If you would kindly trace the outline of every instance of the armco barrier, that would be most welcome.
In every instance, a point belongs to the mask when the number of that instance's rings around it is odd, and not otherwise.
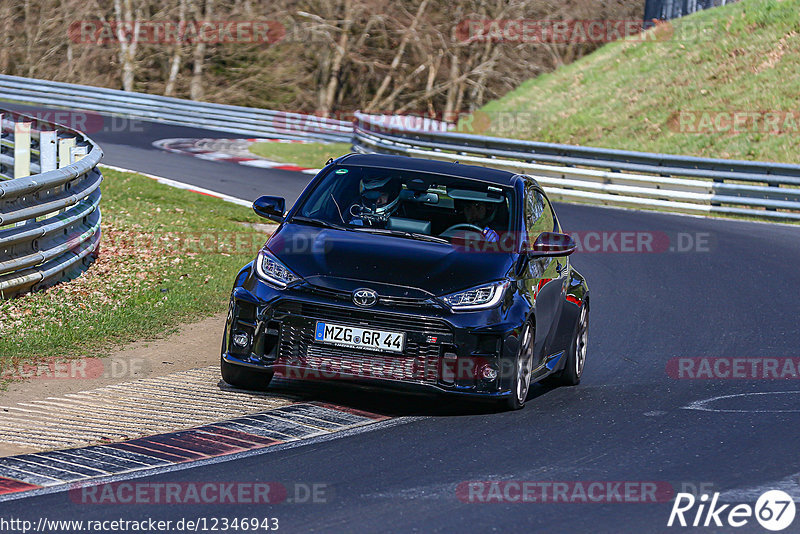
[[[366,115],[356,114],[353,145],[356,151],[398,154],[496,167],[532,175],[551,194],[564,200],[630,207],[658,209],[685,213],[753,216],[785,221],[800,220],[800,165],[690,157],[543,143],[447,132],[421,131],[389,126]]]
[[[0,99],[40,105],[47,107],[63,107],[125,117],[246,135],[256,137],[300,138],[339,142],[349,142],[352,136],[352,123],[302,114],[194,101],[148,94],[4,75],[0,75]]]
[[[352,141],[355,151],[401,154],[499,167],[533,175],[554,195],[564,200],[689,213],[752,216],[785,221],[800,220],[800,165],[690,157],[533,142],[447,132],[441,124],[414,123],[404,120],[356,113],[355,127],[349,122],[270,110],[205,103],[131,92],[0,75],[0,98],[57,107],[64,107],[248,135],[316,139],[330,141]]]
[[[0,298],[6,298],[54,284],[78,276],[91,262],[100,242],[100,184],[103,178],[97,166],[103,152],[93,141],[80,132],[58,125],[4,110],[0,116],[1,129],[0,144]]]

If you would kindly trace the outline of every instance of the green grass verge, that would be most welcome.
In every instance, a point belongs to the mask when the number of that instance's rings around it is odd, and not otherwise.
[[[250,145],[250,151],[257,155],[274,161],[311,168],[322,168],[330,158],[336,158],[352,151],[352,146],[348,143],[291,143],[263,142]]]
[[[797,162],[800,139],[800,0],[745,0],[738,3],[703,11],[650,31],[650,40],[613,42],[574,63],[528,81],[499,100],[491,102],[461,124],[461,131],[532,140],[644,151],[738,159]],[[716,117],[718,112],[748,112],[761,114],[772,112],[793,112],[795,120],[781,119],[779,130],[746,122],[739,133],[713,126],[695,134],[681,127],[681,112]]]
[[[0,364],[13,364],[51,357],[97,356],[127,342],[158,337],[174,330],[181,323],[193,322],[225,310],[235,274],[253,257],[273,227],[251,226],[262,221],[246,208],[194,193],[165,186],[139,175],[105,169],[101,205],[103,234],[99,258],[81,277],[43,291],[0,302]]]

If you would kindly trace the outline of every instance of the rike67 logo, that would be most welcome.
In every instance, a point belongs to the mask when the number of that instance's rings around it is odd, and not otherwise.
[[[788,493],[778,490],[770,490],[761,495],[756,502],[754,507],[749,504],[718,504],[720,493],[714,493],[710,501],[708,494],[703,494],[698,499],[690,493],[677,493],[667,525],[667,526],[718,527],[728,526],[738,528],[748,524],[754,518],[764,528],[771,531],[782,531],[786,529],[793,523],[796,513],[796,504]]]

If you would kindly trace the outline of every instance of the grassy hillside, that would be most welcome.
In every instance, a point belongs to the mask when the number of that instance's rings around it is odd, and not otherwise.
[[[542,141],[725,158],[800,162],[800,0],[746,0],[734,4],[698,13],[652,30],[651,40],[613,42],[578,61],[548,74],[530,79],[514,91],[480,109],[471,120],[474,133]],[[731,131],[732,112],[739,112],[738,132]]]

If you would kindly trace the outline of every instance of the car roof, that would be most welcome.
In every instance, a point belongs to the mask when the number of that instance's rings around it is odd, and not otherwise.
[[[506,186],[511,186],[518,174],[503,170],[451,162],[438,161],[413,157],[378,154],[348,154],[337,159],[335,163],[345,165],[353,165],[425,172],[484,181]],[[458,156],[454,154],[453,158],[457,161]]]

